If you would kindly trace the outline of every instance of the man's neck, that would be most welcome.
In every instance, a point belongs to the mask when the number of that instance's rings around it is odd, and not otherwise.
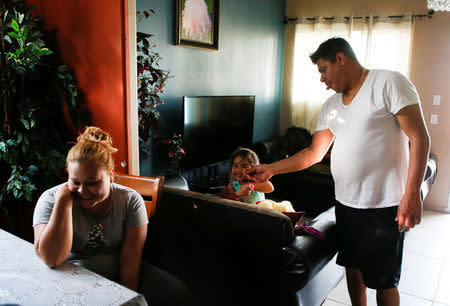
[[[366,76],[368,71],[363,67],[359,64],[356,68],[349,72],[351,76],[347,90],[346,89],[343,93],[343,97],[344,96],[351,99],[356,95],[364,82]]]

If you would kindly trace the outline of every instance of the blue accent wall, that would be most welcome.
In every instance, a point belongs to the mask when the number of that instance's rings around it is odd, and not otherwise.
[[[171,71],[172,76],[167,83],[167,87],[161,96],[165,103],[159,107],[163,120],[161,131],[162,137],[167,137],[173,132],[181,132],[183,122],[182,97],[186,95],[255,95],[254,142],[268,139],[279,134],[283,61],[284,29],[283,22],[286,0],[221,0],[219,22],[219,50],[210,50],[174,45],[174,36],[175,3],[171,0],[136,0],[137,11],[153,9],[155,14],[137,24],[137,31],[153,34],[152,40],[156,45],[155,51],[159,52],[163,59],[160,62],[160,68]],[[164,169],[157,160],[157,155],[154,151],[150,156],[140,153],[140,173],[145,176],[164,175]]]

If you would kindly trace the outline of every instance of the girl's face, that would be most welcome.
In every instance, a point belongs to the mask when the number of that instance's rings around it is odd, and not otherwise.
[[[82,206],[88,209],[91,209],[97,205],[102,203],[107,200],[110,192],[110,185],[113,179],[113,170],[109,171],[103,168],[100,168],[92,162],[84,161],[78,162],[69,162],[68,167],[68,185],[69,189],[74,195]]]
[[[244,174],[246,170],[251,168],[253,166],[252,165],[247,158],[242,158],[241,156],[237,156],[234,160],[232,165],[231,174],[232,179],[236,179],[236,180],[240,181],[244,180]]]

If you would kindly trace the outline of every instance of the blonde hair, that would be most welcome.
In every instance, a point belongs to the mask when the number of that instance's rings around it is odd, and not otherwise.
[[[100,167],[109,171],[114,168],[114,161],[112,154],[118,150],[112,146],[112,138],[109,133],[106,132],[97,127],[90,126],[85,129],[84,133],[78,136],[76,144],[69,150],[66,160],[66,168],[70,162],[88,161],[93,162]]]

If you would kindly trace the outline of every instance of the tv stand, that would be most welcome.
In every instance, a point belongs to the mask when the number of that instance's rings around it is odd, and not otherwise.
[[[219,193],[221,189],[225,187],[228,183],[229,179],[229,161],[221,161],[221,162],[208,165],[185,172],[183,174],[187,181],[189,186],[189,190],[207,194],[215,195]]]

